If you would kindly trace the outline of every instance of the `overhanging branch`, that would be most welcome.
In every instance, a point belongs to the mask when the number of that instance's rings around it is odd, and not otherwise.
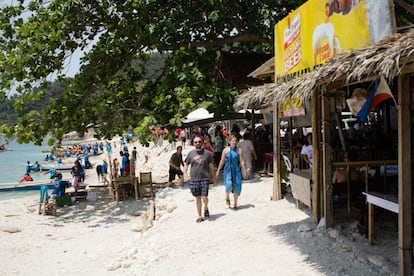
[[[193,48],[205,46],[208,47],[214,47],[227,45],[238,42],[269,42],[269,40],[259,35],[249,33],[245,33],[236,36],[223,38],[223,39],[208,40],[191,42],[187,44],[181,43],[183,44],[172,44],[170,45],[172,49],[174,49],[180,47],[184,47]]]

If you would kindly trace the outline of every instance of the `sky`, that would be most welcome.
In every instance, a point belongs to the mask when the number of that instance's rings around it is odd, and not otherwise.
[[[66,60],[64,68],[64,74],[69,77],[73,77],[79,72],[80,66],[80,60],[83,56],[83,52],[82,52],[79,50],[78,50],[74,52],[71,58]]]
[[[68,77],[73,77],[79,72],[80,66],[80,60],[83,55],[83,51],[77,50],[76,52],[72,54],[71,58],[66,60],[65,63],[63,73]],[[0,9],[5,5],[16,4],[19,2],[16,0],[0,0]],[[52,80],[56,77],[55,76],[51,76]],[[90,50],[89,46],[87,50]],[[93,42],[92,45],[94,44]]]
[[[64,65],[63,74],[68,77],[74,77],[78,72],[79,74],[80,64],[80,60],[83,56],[84,51],[78,50],[72,54],[70,58],[66,59]],[[12,4],[16,4],[19,2],[16,0],[0,0],[0,10],[3,6]],[[56,78],[56,74],[53,74],[47,77],[48,81],[54,81]],[[9,90],[8,96],[11,96],[17,93],[15,89],[16,88],[12,88],[10,92]],[[95,41],[91,43],[91,45],[85,50],[88,51],[91,49],[93,44],[95,44]]]

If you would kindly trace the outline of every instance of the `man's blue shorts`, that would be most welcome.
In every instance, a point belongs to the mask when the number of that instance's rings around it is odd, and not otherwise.
[[[190,188],[190,190],[193,196],[197,197],[198,196],[208,196],[209,184],[210,181],[208,180],[190,180],[189,186]]]

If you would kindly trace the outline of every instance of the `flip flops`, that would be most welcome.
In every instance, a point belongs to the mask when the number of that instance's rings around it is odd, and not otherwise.
[[[206,209],[204,211],[204,216],[205,218],[209,218],[209,211],[210,210]]]
[[[204,219],[200,217],[195,221],[198,223],[202,223],[200,222],[204,221]]]

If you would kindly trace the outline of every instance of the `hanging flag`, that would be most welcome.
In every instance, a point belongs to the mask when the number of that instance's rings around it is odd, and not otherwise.
[[[394,102],[395,102],[395,100],[389,87],[386,81],[383,77],[382,74],[378,80],[377,80],[372,88],[370,93],[365,103],[360,110],[357,115],[358,120],[362,122],[366,122],[367,120],[368,113],[375,109],[376,106],[385,100],[393,98]]]

